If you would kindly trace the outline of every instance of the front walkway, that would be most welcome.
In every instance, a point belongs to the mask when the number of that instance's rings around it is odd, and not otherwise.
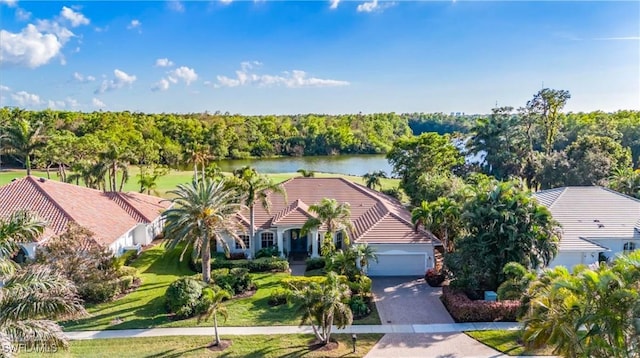
[[[520,328],[520,324],[513,322],[487,322],[485,323],[457,323],[435,324],[393,325],[354,325],[341,329],[334,328],[333,333],[357,334],[370,333],[396,333],[413,334],[436,333],[451,333],[480,330],[516,330]],[[213,327],[192,327],[188,328],[161,328],[93,331],[79,331],[65,332],[66,336],[72,340],[120,338],[168,336],[202,336],[213,335]],[[312,328],[308,326],[262,326],[258,327],[218,327],[220,335],[263,335],[286,334],[313,334]]]

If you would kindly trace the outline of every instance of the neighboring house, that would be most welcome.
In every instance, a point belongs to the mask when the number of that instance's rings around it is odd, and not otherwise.
[[[287,203],[282,194],[270,193],[269,198],[272,205],[269,213],[256,202],[255,213],[256,236],[252,238],[245,234],[241,236],[245,243],[246,249],[229,239],[226,240],[232,252],[246,251],[252,258],[259,249],[276,245],[284,254],[317,257],[326,228],[322,226],[302,236],[300,230],[306,221],[314,215],[308,208],[326,198],[336,199],[339,203],[350,203],[351,219],[354,229],[348,233],[352,244],[366,243],[375,248],[378,256],[378,263],[371,262],[367,272],[372,276],[423,276],[426,269],[434,266],[434,248],[441,245],[437,238],[427,231],[414,229],[409,211],[396,199],[341,178],[304,178],[298,177],[286,181],[282,184],[287,194]],[[237,216],[249,233],[249,213],[247,209]],[[345,238],[339,233],[333,237],[336,247],[340,247]],[[217,250],[223,251],[220,245]]]
[[[609,189],[597,186],[590,187],[565,187],[541,191],[534,194],[538,201],[549,209],[554,217],[562,226],[562,236],[557,257],[551,262],[550,267],[561,265],[570,268],[577,264],[584,264],[589,265],[598,262],[598,258],[601,253],[608,258],[612,258],[619,254],[640,248],[640,201]]]
[[[0,217],[6,217],[17,210],[26,210],[32,212],[47,223],[44,234],[34,243],[22,245],[26,254],[31,258],[35,257],[37,245],[46,244],[47,240],[64,232],[71,221],[91,231],[95,242],[110,249],[115,255],[120,255],[125,249],[147,245],[162,231],[164,223],[161,216],[162,212],[170,207],[170,203],[156,197],[137,193],[106,192],[52,180],[27,176],[0,187]]]

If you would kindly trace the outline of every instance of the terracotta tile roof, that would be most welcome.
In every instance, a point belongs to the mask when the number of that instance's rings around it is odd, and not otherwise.
[[[286,203],[282,195],[274,193],[268,193],[272,206],[269,214],[257,202],[255,206],[255,220],[257,228],[265,229],[280,225],[302,225],[314,213],[308,211],[308,206],[317,203],[324,198],[331,198],[336,200],[340,203],[349,202],[351,209],[351,218],[354,228],[350,234],[352,242],[391,243],[440,243],[433,234],[422,230],[415,232],[409,211],[397,200],[389,196],[342,178],[307,178],[297,177],[286,181],[282,184],[290,201]],[[243,212],[245,218],[249,216],[248,211]]]
[[[26,177],[10,183],[0,188],[0,217],[5,217],[17,210],[28,210],[34,212],[48,223],[48,229],[40,240],[45,239],[53,234],[57,235],[65,231],[68,223],[73,222],[92,231],[95,235],[95,240],[102,245],[109,245],[137,224],[151,222],[170,206],[170,203],[159,198],[137,193],[106,193],[101,191],[53,180],[47,180],[30,177]]]

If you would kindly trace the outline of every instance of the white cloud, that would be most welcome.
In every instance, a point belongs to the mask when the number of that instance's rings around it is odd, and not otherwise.
[[[198,76],[194,69],[186,67],[187,66],[182,66],[170,72],[170,76],[169,78],[175,77],[181,79],[188,85],[197,80]]]
[[[127,27],[127,29],[133,29],[141,27],[141,25],[142,25],[140,21],[136,19],[135,19],[130,22],[130,23]]]
[[[155,65],[157,67],[170,67],[174,65],[174,63],[167,58],[160,58],[156,60]]]
[[[42,31],[40,32],[54,34],[59,40],[62,45],[66,44],[70,38],[76,35],[71,31],[65,27],[61,26],[58,22],[54,21],[46,20],[36,20],[36,26],[37,30]],[[32,24],[27,26],[33,26]]]
[[[8,86],[0,85],[0,92],[10,91],[10,88]]]
[[[260,62],[255,61],[253,62],[241,62],[241,69],[236,71],[236,77],[230,77],[219,75],[217,77],[217,82],[213,87],[227,87],[250,86],[266,87],[277,86],[283,86],[289,88],[318,87],[326,87],[347,86],[351,83],[345,81],[330,79],[323,79],[315,77],[311,77],[304,71],[299,70],[285,71],[278,75],[258,74],[253,70],[257,67],[261,66]]]
[[[340,0],[330,0],[330,9],[337,9],[340,2]]]
[[[80,106],[79,102],[75,99],[68,97],[67,97],[64,102],[68,108],[76,108]]]
[[[93,93],[98,94],[122,88],[127,85],[132,85],[136,81],[137,77],[134,75],[130,75],[118,69],[114,69],[114,74],[115,78],[110,80],[104,80],[98,89]]]
[[[13,7],[16,6],[17,2],[17,0],[0,0],[0,4],[5,4],[9,7]]]
[[[15,104],[21,107],[30,106],[37,106],[43,103],[38,95],[29,93],[24,91],[19,91],[19,92],[11,94],[11,97]]]
[[[29,20],[32,14],[32,13],[25,10],[21,8],[17,8],[15,14],[16,19],[20,21],[25,21]]]
[[[169,0],[167,6],[168,4],[169,9],[178,12],[184,12],[185,9],[183,4],[182,3],[182,2],[175,0]]]
[[[377,0],[371,0],[373,1],[363,3],[358,5],[357,8],[357,12],[366,12],[368,13],[376,11],[381,11],[394,5],[396,4],[393,2],[386,2],[382,3]]]
[[[62,39],[51,33],[41,33],[34,25],[30,24],[19,33],[12,33],[5,30],[0,30],[0,65],[7,64],[20,65],[32,68],[36,68],[45,64],[55,57],[59,55],[62,48],[66,40]]]
[[[63,6],[60,14],[62,18],[66,19],[70,22],[72,27],[77,27],[81,25],[88,25],[91,21],[79,12],[77,12],[70,8]]]
[[[73,78],[77,81],[83,83],[92,82],[96,80],[96,78],[95,77],[90,75],[86,76],[83,75],[77,72],[74,72],[73,74]]]
[[[159,82],[155,83],[151,89],[153,91],[165,91],[169,89],[170,85],[169,81],[168,80],[163,78]]]
[[[640,41],[640,36],[629,36],[625,37],[608,37],[598,38],[594,38],[594,40],[607,41]]]
[[[66,105],[65,101],[60,101],[48,100],[47,103],[47,108],[54,109],[60,109],[65,107]]]
[[[233,0],[220,0],[221,3],[226,5],[231,3]]]
[[[92,104],[94,107],[101,108],[105,108],[106,106],[106,104],[102,101],[99,99],[94,97],[92,100]]]

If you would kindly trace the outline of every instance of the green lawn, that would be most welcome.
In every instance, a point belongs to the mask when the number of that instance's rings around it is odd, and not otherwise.
[[[157,194],[166,198],[166,192],[170,190],[175,189],[178,184],[187,183],[192,179],[193,171],[178,171],[172,170],[166,175],[158,179],[157,188]],[[15,178],[20,178],[26,176],[26,170],[4,170],[0,171],[0,186],[5,185]],[[129,170],[130,178],[124,187],[123,191],[139,191],[138,176],[139,172],[139,168],[135,166],[131,166]],[[364,180],[362,177],[336,174],[322,173],[316,173],[316,177],[342,177],[357,183],[364,185]],[[294,177],[300,176],[300,173],[276,173],[274,174],[265,174],[274,181],[278,183]],[[384,189],[388,189],[397,187],[399,183],[399,179],[381,179],[381,183]],[[47,178],[46,172],[37,170],[33,170],[31,175]],[[57,174],[53,170],[50,175],[52,180],[58,180]]]
[[[165,252],[164,245],[158,245],[145,251],[141,255],[132,265],[137,268],[143,284],[132,293],[115,301],[86,307],[90,316],[79,320],[63,322],[66,331],[77,330],[129,329],[135,328],[213,326],[211,321],[197,323],[197,319],[173,320],[166,312],[164,304],[164,294],[168,285],[181,276],[194,274],[189,268],[187,262],[179,262],[180,249]],[[298,325],[300,321],[293,307],[285,305],[273,307],[268,305],[268,299],[273,289],[280,287],[280,282],[283,277],[289,277],[287,273],[262,273],[251,275],[259,290],[251,297],[230,300],[225,303],[229,316],[227,322],[220,322],[220,326],[258,326],[281,325]],[[353,324],[381,324],[376,310],[372,314]]]
[[[522,332],[520,331],[494,330],[488,330],[486,331],[475,331],[465,332],[466,334],[484,344],[501,352],[512,356],[525,355],[553,355],[553,349],[550,347],[534,350],[527,350],[521,342]]]
[[[338,348],[331,351],[310,351],[308,345],[315,338],[310,335],[303,335],[269,336],[265,335],[243,336],[221,336],[222,340],[232,340],[232,345],[223,352],[212,352],[206,348],[212,342],[212,337],[200,336],[182,336],[112,339],[73,341],[69,351],[45,355],[49,357],[103,357],[107,358],[118,357],[134,358],[139,357],[272,357],[363,357],[383,335],[381,334],[358,334],[357,352],[352,354],[351,335],[337,334],[331,337],[339,342]],[[23,357],[40,357],[44,355],[32,353],[19,355]]]

